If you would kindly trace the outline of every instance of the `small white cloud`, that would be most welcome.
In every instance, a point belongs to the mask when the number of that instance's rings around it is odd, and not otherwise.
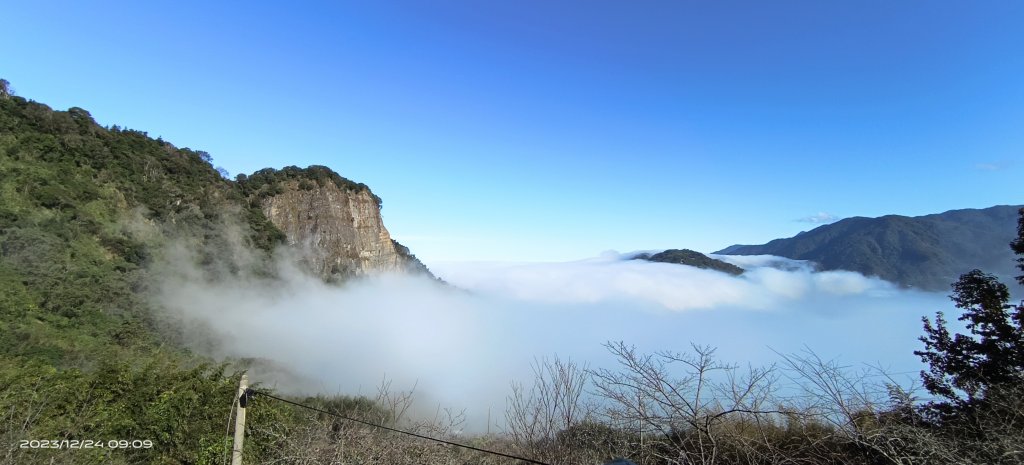
[[[1003,160],[1003,161],[990,162],[984,163],[978,163],[974,165],[974,169],[982,171],[1001,171],[1006,169],[1010,167],[1011,163],[1008,161]]]
[[[818,212],[818,213],[805,217],[797,219],[796,221],[800,222],[816,224],[825,224],[834,222],[840,218],[838,216],[825,212]]]
[[[774,268],[786,271],[803,271],[810,272],[815,271],[814,265],[810,262],[806,260],[797,260],[779,256],[769,255],[727,255],[709,254],[709,257],[724,261],[742,268],[747,269],[767,267]]]

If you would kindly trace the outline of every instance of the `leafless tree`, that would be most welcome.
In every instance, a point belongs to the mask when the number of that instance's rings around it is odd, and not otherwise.
[[[575,460],[573,449],[588,449],[591,444],[580,444],[567,441],[566,432],[593,420],[594,404],[586,398],[586,388],[589,378],[587,365],[578,365],[570,359],[563,360],[556,356],[552,358],[536,359],[532,365],[534,377],[532,386],[528,388],[521,383],[513,382],[506,413],[507,434],[520,451],[535,458],[561,463]],[[586,438],[572,436],[577,440]]]
[[[1017,395],[1005,398],[1006,402],[986,414],[982,420],[989,435],[981,434],[971,426],[962,428],[957,424],[940,426],[925,421],[920,413],[918,399],[919,387],[912,383],[899,383],[881,367],[868,367],[857,370],[820,357],[809,350],[799,354],[781,354],[787,375],[798,387],[800,392],[792,397],[791,403],[798,406],[799,416],[804,420],[812,419],[830,425],[827,444],[819,444],[818,455],[832,454],[834,463],[885,463],[897,465],[926,464],[1024,463],[1024,456],[1018,456],[1018,451],[1024,451],[1024,411]],[[849,452],[839,459],[833,455],[837,445]],[[1019,406],[1015,413],[1013,403]]]
[[[772,406],[772,388],[776,378],[774,367],[760,368],[749,367],[743,372],[737,366],[720,363],[714,357],[714,348],[692,345],[693,353],[658,352],[652,355],[638,353],[634,347],[618,342],[605,345],[619,362],[619,370],[601,369],[593,372],[597,393],[609,402],[608,416],[611,422],[621,425],[635,424],[642,439],[647,439],[641,451],[642,461],[649,457],[661,462],[675,464],[707,464],[720,463],[728,441],[731,460],[754,461],[754,457],[740,457],[735,454],[754,453],[752,449],[740,451],[733,446],[750,441],[761,441],[759,430],[768,415],[778,413]]]

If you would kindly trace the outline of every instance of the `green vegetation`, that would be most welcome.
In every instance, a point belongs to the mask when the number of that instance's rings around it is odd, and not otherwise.
[[[737,276],[743,273],[743,269],[735,265],[716,259],[714,259],[703,254],[689,249],[671,249],[651,255],[647,253],[642,253],[633,257],[633,259],[640,259],[655,262],[671,263],[691,266],[703,269],[709,269],[726,273]]]
[[[145,132],[97,125],[86,110],[73,107],[64,113],[11,94],[6,80],[0,87],[0,437],[4,446],[0,463],[220,463],[226,444],[224,428],[238,378],[225,367],[192,354],[180,344],[178,330],[166,325],[147,293],[156,278],[150,269],[170,243],[181,243],[198,252],[197,261],[213,280],[221,273],[267,273],[258,263],[236,263],[231,251],[240,230],[242,245],[265,257],[284,237],[257,208],[248,205],[244,188],[224,179],[210,164],[210,155],[151,138]],[[155,445],[148,450],[50,450],[18,448],[21,439],[73,440],[150,439]],[[256,462],[270,457],[281,437],[268,435],[252,442],[251,458]],[[271,406],[252,415],[288,427],[291,412]]]
[[[58,369],[42,361],[5,357],[0,362],[0,403],[4,408],[2,416],[4,427],[0,436],[9,449],[6,463],[57,463],[112,464],[145,463],[149,464],[220,463],[228,445],[224,433],[229,408],[237,387],[236,376],[224,372],[224,367],[184,362],[182,354],[137,354],[135,362],[105,358],[94,362],[88,369]],[[23,439],[108,441],[112,439],[152,440],[152,448],[126,449],[99,448],[74,450],[30,449],[17,448]],[[251,459],[268,456],[268,450],[280,442],[273,437],[253,431],[253,451],[247,451]],[[269,406],[252,413],[253,422],[287,422],[291,412]]]
[[[222,225],[233,223],[248,225],[247,244],[269,250],[281,236],[260,214],[239,215],[242,195],[234,185],[221,179],[199,152],[175,147],[138,131],[99,127],[84,109],[74,108],[62,113],[19,97],[0,99],[0,280],[4,281],[1,348],[4,354],[44,360],[58,367],[78,367],[101,354],[110,356],[112,347],[132,355],[165,342],[156,337],[155,322],[140,291],[147,287],[147,267],[161,247],[171,241],[182,241],[199,249],[203,263],[231,259],[223,254],[232,240]]]
[[[434,276],[429,270],[415,255],[411,253],[410,249],[392,238],[392,243],[395,248],[397,254],[404,259],[404,263],[406,263],[407,271],[413,274],[417,274],[430,277]],[[434,279],[441,281],[439,277]]]
[[[367,185],[355,182],[341,176],[328,167],[317,165],[313,165],[306,168],[300,168],[296,166],[288,166],[279,170],[271,168],[262,169],[250,175],[241,174],[236,177],[236,181],[244,195],[248,197],[264,198],[284,193],[284,183],[291,181],[296,182],[300,190],[312,190],[315,186],[323,188],[328,182],[345,191],[369,193],[376,201],[378,208],[382,207],[382,199],[371,192]]]
[[[977,457],[979,462],[1024,461],[1024,432],[1019,425],[1024,418],[1024,302],[1017,305],[1011,304],[1009,289],[995,277],[976,269],[964,274],[953,286],[952,301],[965,312],[957,319],[964,321],[969,334],[951,334],[941,311],[937,314],[934,322],[924,319],[925,336],[919,338],[926,345],[924,350],[915,352],[931,369],[921,373],[925,388],[937,398],[921,408],[923,417],[942,432],[948,440],[963,447],[958,451],[965,456]],[[1019,271],[1024,271],[1024,207],[1019,213],[1017,238],[1009,245],[1016,254]],[[1024,285],[1024,273],[1015,279]],[[1008,435],[1017,439],[1007,441]]]

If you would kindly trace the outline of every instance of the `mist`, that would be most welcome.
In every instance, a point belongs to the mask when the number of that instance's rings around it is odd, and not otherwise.
[[[440,407],[466,411],[468,429],[481,431],[490,416],[499,426],[512,380],[529,382],[534,358],[554,355],[598,367],[612,364],[602,343],[622,340],[644,351],[689,349],[691,342],[716,347],[721,361],[759,365],[778,361],[778,354],[810,349],[827,359],[838,359],[849,365],[877,364],[910,380],[922,366],[912,352],[920,347],[921,317],[952,308],[944,294],[902,290],[890,283],[851,272],[816,272],[809,264],[777,257],[718,257],[748,269],[741,277],[691,267],[625,259],[630,255],[610,252],[591,259],[561,263],[436,263],[429,266],[448,286],[423,277],[387,274],[353,280],[341,286],[328,285],[279,260],[277,280],[233,277],[210,282],[180,261],[170,265],[176,272],[164,274],[157,297],[162,307],[184,327],[194,330],[197,349],[215,357],[256,358],[267,362],[250,370],[250,379],[291,394],[375,395],[377,386],[386,378],[395,390],[416,390],[413,413],[429,417]]]

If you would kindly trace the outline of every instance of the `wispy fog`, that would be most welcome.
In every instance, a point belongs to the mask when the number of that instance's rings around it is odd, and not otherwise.
[[[776,352],[795,352],[807,346],[826,358],[838,358],[852,365],[863,363],[879,364],[914,377],[920,365],[911,352],[919,347],[920,317],[951,307],[943,294],[905,291],[883,281],[848,272],[815,272],[808,264],[776,257],[721,257],[749,270],[740,277],[685,266],[630,260],[614,252],[596,258],[568,263],[431,263],[432,270],[452,285],[447,286],[419,277],[384,275],[332,287],[282,264],[280,281],[235,278],[209,283],[198,273],[176,270],[164,277],[159,295],[162,305],[196,334],[197,347],[215,356],[252,357],[270,361],[250,373],[253,378],[286,391],[370,394],[385,376],[399,389],[417,388],[420,409],[433,413],[437,406],[465,408],[472,426],[481,427],[490,408],[495,419],[503,413],[510,380],[526,380],[532,358],[555,354],[599,366],[610,363],[601,343],[619,339],[645,350],[687,350],[690,341],[719,347],[719,357],[730,362],[761,364],[777,361]],[[204,331],[218,339],[216,345],[205,341]]]

